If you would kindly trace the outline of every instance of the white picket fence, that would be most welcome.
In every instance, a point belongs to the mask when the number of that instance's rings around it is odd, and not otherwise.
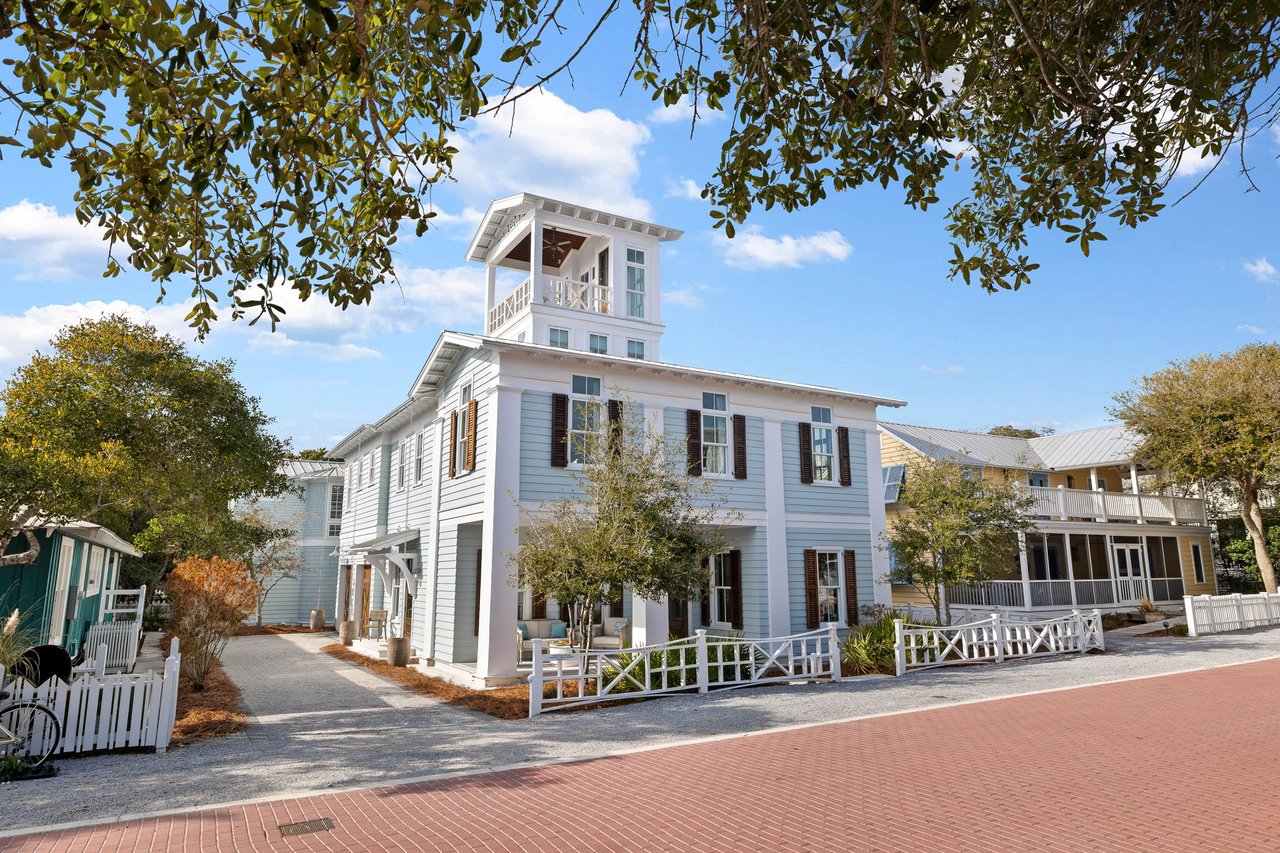
[[[1068,616],[1035,620],[1009,620],[997,610],[984,620],[951,626],[913,625],[895,618],[895,643],[896,673],[899,677],[911,670],[984,662],[1000,663],[1012,659],[1077,652],[1082,653],[1094,648],[1105,650],[1100,610],[1085,613],[1074,611]]]
[[[694,636],[656,645],[627,649],[549,652],[544,639],[534,639],[532,669],[529,679],[529,717],[552,710],[605,701],[687,692],[705,693],[749,685],[825,679],[841,680],[839,640],[835,624],[809,632],[783,637],[761,639],[711,635],[700,629]]]
[[[1241,630],[1255,627],[1280,624],[1280,593],[1270,594],[1264,592],[1250,595],[1235,594],[1212,596],[1208,595],[1183,597],[1189,636],[1195,637],[1213,633]]]
[[[0,682],[12,695],[11,701],[37,700],[53,710],[62,725],[62,738],[57,754],[67,754],[152,747],[159,753],[165,752],[171,740],[176,714],[180,661],[177,638],[172,641],[163,673],[148,672],[139,674],[103,674],[107,658],[105,643],[99,646],[94,672],[77,673],[68,684],[55,677],[37,688],[18,676],[6,685],[4,669],[0,666]]]

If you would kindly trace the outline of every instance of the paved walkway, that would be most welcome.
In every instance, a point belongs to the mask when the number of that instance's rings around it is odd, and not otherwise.
[[[1280,660],[1211,670],[725,739],[598,759],[224,808],[8,840],[8,850],[302,850],[333,849],[440,850],[850,850],[1275,850],[1280,814],[1270,806],[1276,732],[1280,726]],[[332,830],[284,838],[279,826],[323,818],[332,821]]]

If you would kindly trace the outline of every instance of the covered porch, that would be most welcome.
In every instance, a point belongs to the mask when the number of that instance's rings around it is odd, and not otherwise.
[[[355,634],[351,649],[374,659],[387,659],[389,640],[393,638],[411,638],[413,629],[413,604],[417,594],[421,562],[418,529],[399,531],[352,545],[340,558],[337,610],[338,622],[355,622]]]
[[[1026,536],[1020,544],[1018,566],[1005,577],[972,586],[951,586],[944,591],[952,608],[1011,608],[1033,610],[1061,610],[1083,608],[1110,610],[1133,609],[1143,597],[1157,604],[1180,605],[1187,585],[1181,542],[1176,530],[1166,527],[1159,530],[1110,531],[1072,530],[1047,530]]]

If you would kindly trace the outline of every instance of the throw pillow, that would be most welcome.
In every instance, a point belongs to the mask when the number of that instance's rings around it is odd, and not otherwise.
[[[523,641],[530,641],[530,634],[529,629],[526,623],[520,622],[517,626]]]
[[[567,626],[563,621],[552,622],[550,629],[550,639],[562,639],[567,638]]]
[[[620,637],[627,624],[627,620],[623,619],[619,619],[615,624],[613,634],[616,637]]]

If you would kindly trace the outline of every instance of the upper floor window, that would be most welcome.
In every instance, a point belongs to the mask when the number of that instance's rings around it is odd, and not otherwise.
[[[331,537],[339,536],[341,531],[341,521],[345,492],[343,484],[332,484],[330,488],[327,528],[327,535]]]
[[[378,476],[375,472],[375,460],[377,455],[376,451],[370,453],[368,456],[368,483],[371,487],[377,484]]]
[[[589,334],[589,352],[596,354],[607,354],[608,350],[608,339],[606,335],[593,334]]]
[[[408,460],[409,441],[407,439],[400,442],[397,464],[397,479],[396,486],[398,490],[404,489],[406,482],[406,475]]]
[[[1049,487],[1049,474],[1042,472],[1029,472],[1028,477],[1028,485],[1034,487]]]
[[[424,463],[425,432],[419,432],[415,438],[414,469],[414,481],[415,485],[419,484],[423,481]]]
[[[465,464],[461,461],[466,459],[468,427],[468,416],[469,404],[472,399],[473,391],[471,383],[462,387],[459,398],[458,409],[458,426],[455,451],[460,470],[466,470]]]
[[[365,480],[365,469],[366,467],[364,459],[361,459],[356,461],[357,477],[357,489],[363,489]]]
[[[628,339],[627,344],[627,357],[635,359],[645,359],[645,345],[644,341],[634,340]]]
[[[728,457],[728,424],[726,395],[717,393],[704,392],[702,396],[702,471],[707,474],[724,475],[728,473],[727,461]]]
[[[549,328],[549,346],[559,348],[569,348],[569,332],[567,329],[555,328]]]
[[[645,251],[629,248],[625,251],[627,256],[626,295],[627,317],[645,318],[645,262]]]
[[[599,443],[602,437],[603,419],[603,406],[601,400],[602,380],[598,377],[593,377],[574,375],[572,379],[572,392],[570,400],[569,457],[570,464],[584,464],[588,461],[593,448]]]
[[[830,407],[812,406],[811,411],[813,478],[815,482],[834,482],[834,431],[832,427],[832,415]]]

